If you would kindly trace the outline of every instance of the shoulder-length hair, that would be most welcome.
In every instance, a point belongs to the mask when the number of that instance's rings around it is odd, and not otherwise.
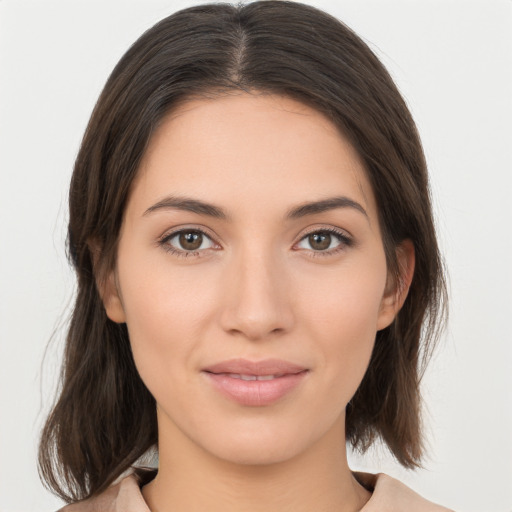
[[[405,103],[385,68],[364,42],[340,21],[313,7],[293,2],[268,0],[242,5],[214,4],[192,7],[169,16],[144,33],[120,60],[108,80],[92,114],[74,168],[69,195],[69,255],[77,275],[78,288],[65,348],[60,394],[42,432],[39,456],[40,474],[53,491],[67,501],[76,501],[101,492],[148,450],[157,445],[156,403],[140,378],[133,362],[126,326],[107,319],[97,285],[115,265],[118,240],[127,197],[152,133],[165,115],[191,97],[240,90],[282,94],[301,101],[327,116],[351,142],[361,157],[376,198],[388,268],[399,277],[396,249],[401,240],[410,239],[414,244],[416,260],[415,273],[406,302],[391,326],[378,332],[369,367],[346,412],[346,436],[353,446],[364,451],[379,437],[404,467],[418,466],[422,453],[419,383],[443,316],[445,285],[432,217],[426,163],[415,124]]]

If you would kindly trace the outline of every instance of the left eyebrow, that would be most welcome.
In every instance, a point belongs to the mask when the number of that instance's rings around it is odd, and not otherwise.
[[[338,196],[313,202],[304,203],[288,211],[286,217],[289,219],[296,219],[311,215],[325,212],[331,210],[341,208],[351,208],[361,213],[369,220],[368,214],[361,204],[345,196]]]

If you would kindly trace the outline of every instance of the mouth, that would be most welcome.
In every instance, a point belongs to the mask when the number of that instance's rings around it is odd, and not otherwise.
[[[231,378],[244,380],[245,381],[256,381],[254,380],[263,381],[271,380],[282,377],[288,374],[266,375],[253,375],[245,374],[225,373],[219,373],[218,375],[225,375]]]
[[[259,361],[252,361],[240,358],[220,362],[204,368],[203,371],[215,374],[222,374],[246,376],[251,376],[280,377],[289,374],[296,374],[308,369],[304,366],[287,361],[278,359],[267,359]]]
[[[273,404],[289,394],[301,384],[309,371],[306,367],[282,360],[270,359],[256,362],[243,359],[234,359],[215,364],[202,370],[212,387],[223,396],[244,406],[260,407]]]

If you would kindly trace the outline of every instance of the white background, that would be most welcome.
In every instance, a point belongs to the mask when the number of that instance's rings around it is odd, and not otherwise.
[[[387,65],[408,102],[422,134],[431,173],[437,221],[451,285],[451,315],[449,325],[424,382],[430,450],[425,469],[414,473],[403,471],[387,456],[377,453],[362,462],[354,459],[354,467],[385,471],[400,478],[425,496],[462,512],[512,512],[512,335],[509,326],[512,315],[512,0],[327,1],[310,2],[342,19],[365,39]],[[38,432],[53,395],[66,315],[73,292],[73,279],[65,259],[66,193],[74,158],[92,107],[111,69],[131,43],[146,29],[171,12],[201,2],[183,1],[48,1],[0,0],[0,512],[56,510],[61,504],[40,486],[35,465]],[[42,355],[53,333],[44,363]]]

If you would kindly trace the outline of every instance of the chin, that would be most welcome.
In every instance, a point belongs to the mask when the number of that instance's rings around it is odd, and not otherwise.
[[[294,459],[307,451],[322,436],[321,432],[306,434],[307,429],[301,424],[302,429],[294,428],[273,428],[269,426],[265,427],[259,425],[258,427],[248,428],[234,432],[229,432],[227,436],[221,436],[203,438],[202,447],[212,455],[217,458],[233,464],[249,466],[257,466],[278,464]]]
[[[259,442],[245,443],[234,443],[227,447],[220,447],[211,453],[218,458],[233,464],[245,466],[264,466],[282,463],[292,459],[299,455],[302,451],[299,447],[285,446],[287,445],[276,446],[275,441],[270,443]]]

